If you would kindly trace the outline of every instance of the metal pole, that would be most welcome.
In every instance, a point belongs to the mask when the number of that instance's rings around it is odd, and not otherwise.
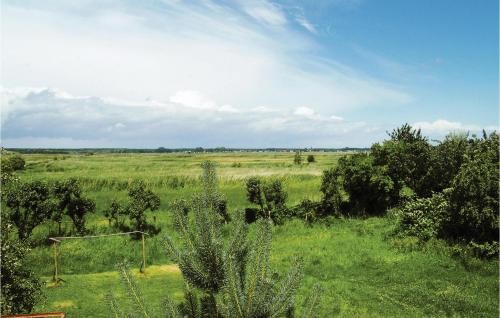
[[[144,233],[141,233],[142,239],[142,254],[143,260],[142,264],[141,273],[144,273],[146,268],[146,264],[145,249],[145,242]]]
[[[58,283],[58,270],[57,253],[57,243],[58,242],[54,241],[53,250],[54,248],[54,275],[53,280],[57,286]]]

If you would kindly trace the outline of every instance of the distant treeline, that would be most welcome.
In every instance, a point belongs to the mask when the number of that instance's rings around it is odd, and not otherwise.
[[[25,154],[86,154],[91,155],[97,153],[205,153],[228,152],[293,152],[297,151],[312,152],[358,152],[369,151],[369,148],[353,148],[349,147],[339,148],[227,148],[223,147],[209,148],[195,147],[197,148],[168,148],[160,147],[155,149],[120,148],[4,148],[5,150]]]

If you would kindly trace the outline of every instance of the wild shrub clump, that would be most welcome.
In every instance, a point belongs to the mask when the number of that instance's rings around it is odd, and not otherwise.
[[[282,224],[290,212],[286,205],[287,194],[284,189],[282,182],[278,179],[269,180],[265,181],[258,177],[252,177],[246,180],[246,190],[247,200],[251,203],[258,205],[259,209],[246,209],[247,216],[247,220],[255,220],[258,218],[264,218],[272,220],[276,224]]]
[[[483,134],[483,138],[472,138],[467,140],[467,147],[458,151],[463,152],[462,158],[455,157],[454,163],[461,162],[457,170],[453,164],[451,169],[456,169],[456,173],[451,179],[443,191],[434,194],[429,198],[417,198],[404,204],[397,210],[398,220],[396,232],[405,235],[412,235],[424,240],[432,238],[441,238],[453,243],[458,243],[465,250],[471,251],[478,256],[491,256],[493,251],[498,255],[498,248],[493,250],[492,246],[498,247],[498,235],[499,225],[498,221],[499,199],[498,179],[499,175],[499,159],[498,155],[499,137],[495,132],[489,135]],[[464,144],[453,139],[455,145],[463,146]],[[451,152],[447,143],[447,152]],[[437,182],[441,188],[442,183]]]
[[[135,180],[129,186],[128,191],[129,201],[124,205],[113,199],[104,213],[107,218],[108,218],[109,224],[121,229],[122,230],[132,230],[124,225],[124,217],[128,216],[132,224],[134,230],[145,232],[152,234],[157,234],[160,230],[148,222],[146,214],[146,210],[157,211],[160,206],[160,200],[159,196],[149,189],[146,186],[143,180]]]
[[[26,242],[14,239],[12,237],[13,228],[9,221],[3,219],[1,225],[1,258],[0,279],[2,284],[1,293],[1,315],[12,315],[31,312],[36,303],[42,298],[42,282],[26,267],[25,258],[29,250]]]
[[[400,235],[407,236],[413,236],[423,240],[428,240],[434,237],[442,236],[444,227],[449,221],[450,216],[448,203],[443,194],[436,194],[429,198],[417,198],[409,202],[399,209],[396,209],[395,214],[398,219],[398,231]]]

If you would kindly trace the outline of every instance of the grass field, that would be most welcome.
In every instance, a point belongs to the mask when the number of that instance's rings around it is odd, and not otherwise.
[[[126,200],[126,184],[135,179],[143,179],[161,198],[161,209],[155,213],[157,225],[162,229],[160,234],[146,240],[148,269],[144,275],[137,272],[140,261],[140,243],[125,237],[118,237],[65,241],[60,246],[61,277],[66,281],[54,288],[50,282],[53,271],[52,248],[46,241],[47,234],[56,227],[52,224],[45,224],[37,228],[33,236],[38,245],[29,256],[29,266],[47,282],[46,299],[36,307],[36,311],[66,311],[69,317],[110,317],[102,296],[110,290],[117,294],[121,303],[126,304],[123,288],[114,266],[124,258],[130,260],[143,294],[152,308],[158,308],[165,294],[178,299],[182,296],[183,281],[178,269],[167,256],[162,245],[162,237],[167,234],[177,239],[171,224],[169,204],[175,198],[187,197],[199,189],[200,162],[208,159],[217,162],[220,191],[227,196],[230,210],[247,207],[243,180],[254,175],[282,177],[288,194],[288,204],[293,205],[305,198],[318,199],[321,171],[336,164],[340,155],[336,153],[315,153],[317,163],[293,166],[293,153],[225,153],[220,154],[149,154],[119,155],[103,154],[90,156],[78,155],[26,155],[27,167],[21,174],[21,179],[36,179],[53,180],[72,177],[79,178],[87,195],[97,201],[97,212],[89,217],[87,226],[95,233],[109,233],[108,222],[101,212],[113,198]],[[394,240],[390,235],[394,222],[390,218],[330,219],[310,227],[297,219],[273,228],[272,262],[275,270],[282,274],[288,269],[295,254],[303,256],[306,262],[304,280],[296,302],[300,305],[316,282],[324,287],[320,317],[451,317],[498,317],[498,262],[455,258],[443,243],[434,241],[422,246],[411,240]],[[72,226],[66,219],[65,226],[68,231]],[[230,224],[224,227],[228,234],[232,229]]]

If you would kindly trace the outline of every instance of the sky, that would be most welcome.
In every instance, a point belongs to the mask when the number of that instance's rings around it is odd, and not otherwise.
[[[238,0],[229,1],[133,0],[18,1],[4,0],[1,7],[1,145],[7,147],[74,148],[91,147],[168,148],[191,147],[365,147],[387,138],[387,132],[405,123],[421,129],[425,136],[439,140],[451,132],[479,133],[483,129],[490,131],[498,129],[499,51],[498,0],[430,0],[306,0],[302,1]]]

